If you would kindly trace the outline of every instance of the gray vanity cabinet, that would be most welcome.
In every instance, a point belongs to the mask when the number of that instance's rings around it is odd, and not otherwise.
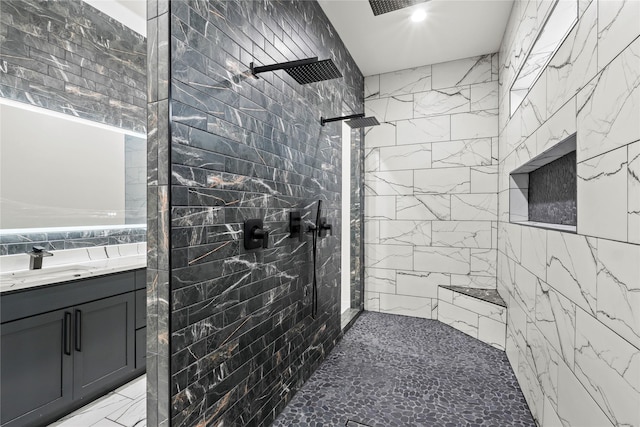
[[[145,369],[144,359],[135,352],[141,346],[135,339],[146,329],[139,323],[144,314],[136,313],[136,287],[144,287],[144,269],[103,276],[2,295],[0,299],[1,334],[0,361],[1,376],[0,423],[2,427],[43,426],[143,373]],[[138,310],[146,312],[146,305],[139,305]]]
[[[71,313],[66,310],[59,310],[2,325],[1,348],[1,385],[2,407],[0,419],[3,426],[14,426],[25,425],[24,419],[37,420],[41,414],[53,413],[71,403],[73,396],[72,380]]]
[[[80,399],[86,396],[91,395],[103,388],[109,383],[114,383],[127,374],[135,370],[135,344],[134,311],[135,298],[133,293],[128,293],[74,307],[74,338],[73,342],[74,352],[74,399]]]

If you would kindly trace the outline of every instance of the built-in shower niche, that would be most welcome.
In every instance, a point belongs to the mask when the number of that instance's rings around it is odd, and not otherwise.
[[[510,222],[526,225],[572,232],[576,232],[577,216],[576,191],[576,135],[574,134],[510,173],[509,206]]]

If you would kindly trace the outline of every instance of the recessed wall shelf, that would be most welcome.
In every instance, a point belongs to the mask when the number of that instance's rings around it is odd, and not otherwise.
[[[576,160],[576,134],[568,138],[511,172],[510,176],[509,205],[510,222],[518,224],[575,233],[577,221]]]

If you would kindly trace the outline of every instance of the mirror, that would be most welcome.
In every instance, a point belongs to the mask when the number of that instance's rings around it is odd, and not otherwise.
[[[23,230],[56,227],[90,227],[142,224],[146,223],[146,135],[131,132],[20,103],[2,100],[0,106],[0,229],[5,232],[17,229]]]

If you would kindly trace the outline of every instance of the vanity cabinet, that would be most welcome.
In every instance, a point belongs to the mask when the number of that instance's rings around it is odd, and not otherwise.
[[[140,346],[137,340],[146,328],[135,328],[143,316],[136,312],[147,308],[136,303],[136,281],[145,278],[138,270],[115,274],[34,289],[2,296],[0,300],[2,312],[7,308],[10,313],[2,316],[0,353],[1,385],[1,427],[44,425],[119,386],[144,372],[144,358],[139,357]],[[12,318],[20,312],[19,319]]]
[[[34,424],[40,414],[55,413],[73,401],[73,360],[71,356],[71,316],[68,311],[60,310],[31,317],[1,325],[1,401],[2,408],[0,418],[2,426],[27,425],[30,418]]]

